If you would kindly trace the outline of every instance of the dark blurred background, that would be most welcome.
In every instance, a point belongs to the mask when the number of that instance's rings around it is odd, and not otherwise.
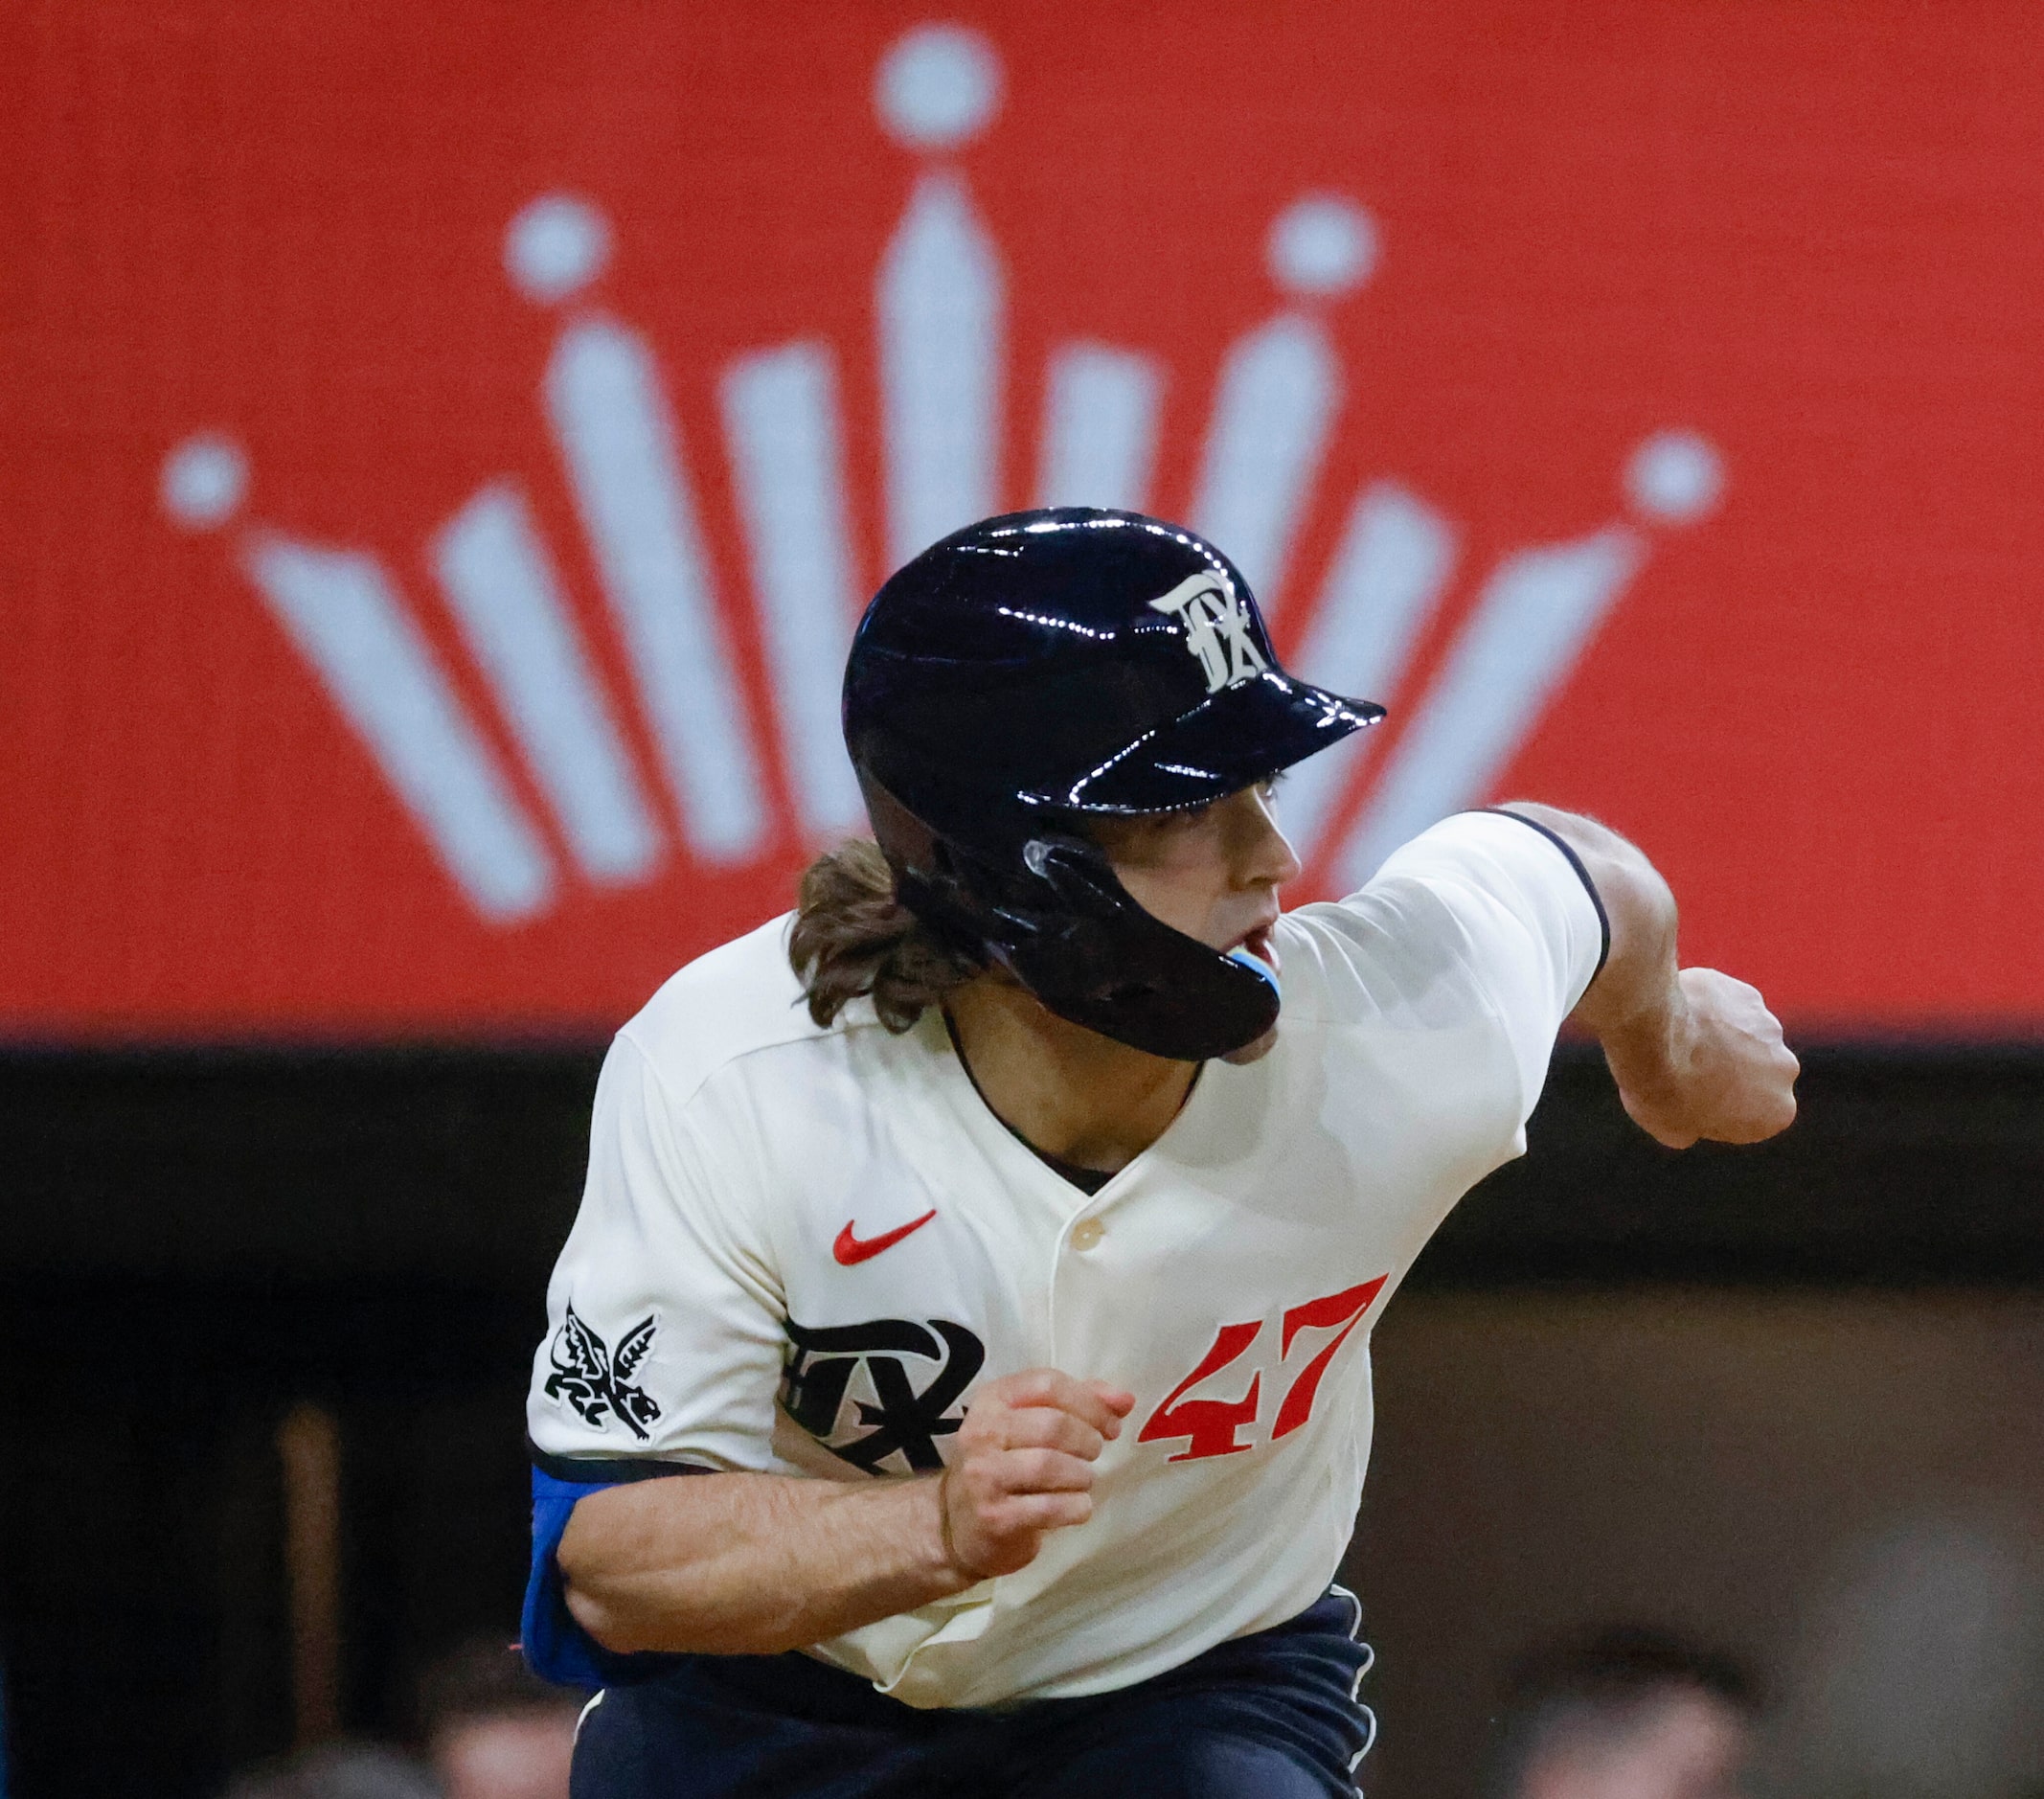
[[[7,1063],[0,1124],[15,1202],[1,1215],[11,1454],[0,1467],[0,1644],[9,1674],[13,1792],[208,1793],[227,1771],[292,1741],[294,1647],[281,1431],[307,1404],[333,1421],[338,1447],[337,1721],[360,1732],[403,1733],[420,1671],[473,1632],[511,1633],[525,1561],[522,1399],[547,1270],[577,1196],[595,1054],[368,1053],[17,1056]],[[1373,1791],[1467,1791],[1508,1668],[1530,1646],[1620,1617],[1682,1628],[1789,1681],[1849,1553],[1897,1530],[2034,1536],[2044,1502],[2044,1055],[1892,1047],[1808,1051],[1802,1119],[1785,1139],[1755,1150],[1662,1151],[1628,1126],[1593,1054],[1565,1050],[1532,1130],[1532,1153],[1471,1196],[1428,1251],[1375,1340],[1379,1429],[1360,1530],[1345,1577],[1367,1600],[1385,1732]],[[2004,1668],[2033,1697],[2044,1665]],[[1920,1708],[1927,1643],[1906,1674]]]
[[[1515,793],[1597,812],[1648,850],[1683,903],[1685,954],[1758,983],[1806,1060],[1801,1121],[1764,1148],[1666,1153],[1628,1127],[1594,1057],[1564,1044],[1525,1158],[1454,1216],[1376,1332],[1376,1456],[1349,1567],[1379,1648],[1377,1799],[1471,1796],[1546,1678],[1585,1632],[1647,1627],[1746,1670],[1760,1725],[1751,1782],[1784,1794],[2013,1799],[2044,1788],[2044,761],[2034,750],[2044,537],[2044,12],[1997,0],[1702,0],[921,8],[29,0],[0,16],[0,1794],[207,1796],[289,1750],[361,1737],[429,1756],[453,1799],[480,1799],[449,1721],[537,1703],[503,1683],[526,1554],[522,1397],[550,1263],[573,1215],[602,1046],[674,967],[787,906],[806,858],[860,820],[835,735],[834,682],[862,596],[903,557],[969,516],[1036,500],[1133,504],[1208,530],[1246,568],[1301,673],[1391,704],[1391,723],[1284,790],[1307,900],[1345,892],[1398,838],[1456,807]]]

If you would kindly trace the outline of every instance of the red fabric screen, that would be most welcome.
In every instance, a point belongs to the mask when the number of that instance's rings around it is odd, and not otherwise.
[[[897,556],[977,507],[1108,497],[1209,527],[1250,568],[1301,671],[1393,706],[1371,752],[1287,794],[1323,893],[1431,810],[1512,792],[1598,811],[1647,846],[1683,900],[1687,953],[1752,977],[1805,1028],[2024,1030],[2044,1019],[2038,677],[2044,72],[2035,9],[2022,5],[1396,4],[979,7],[937,21],[909,7],[64,4],[10,15],[0,450],[0,804],[6,813],[0,1028],[24,1037],[497,1034],[608,1027],[687,957],[784,906],[805,855],[847,815],[828,694],[853,607]]]

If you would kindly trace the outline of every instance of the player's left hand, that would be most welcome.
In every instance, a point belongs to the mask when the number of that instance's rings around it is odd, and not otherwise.
[[[1786,1128],[1797,1113],[1794,1086],[1801,1065],[1783,1042],[1782,1027],[1754,987],[1712,968],[1682,968],[1667,1016],[1653,1031],[1606,1035],[1604,1047],[1626,1111],[1640,1127],[1669,1148],[1686,1149],[1701,1138],[1737,1144],[1761,1141]]]

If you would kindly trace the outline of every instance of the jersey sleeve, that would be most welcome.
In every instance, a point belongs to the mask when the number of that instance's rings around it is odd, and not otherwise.
[[[783,1296],[748,1191],[757,1185],[758,1155],[729,1139],[706,1104],[677,1108],[643,1050],[622,1034],[605,1059],[593,1111],[589,1164],[581,1205],[548,1288],[548,1335],[536,1355],[528,1403],[528,1433],[543,1467],[563,1461],[664,1460],[720,1470],[764,1468],[784,1338]]]
[[[1454,814],[1390,855],[1364,893],[1419,902],[1397,908],[1408,921],[1431,920],[1452,942],[1470,980],[1507,1037],[1519,1077],[1521,1127],[1539,1097],[1558,1030],[1601,968],[1609,949],[1609,927],[1601,900],[1575,852],[1556,833],[1518,814],[1488,810]]]
[[[781,1287],[744,1206],[756,1159],[720,1130],[707,1106],[701,1118],[678,1110],[643,1050],[622,1034],[604,1060],[593,1111],[589,1165],[581,1205],[549,1287],[547,1334],[535,1356],[526,1420],[534,1466],[533,1557],[522,1619],[526,1658],[543,1677],[590,1687],[655,1672],[669,1657],[610,1655],[580,1630],[567,1610],[556,1553],[577,1502],[608,1486],[645,1477],[757,1469],[765,1465],[785,1335]]]

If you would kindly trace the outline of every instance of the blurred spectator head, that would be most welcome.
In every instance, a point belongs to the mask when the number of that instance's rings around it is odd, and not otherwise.
[[[1757,1703],[1752,1682],[1737,1665],[1659,1631],[1613,1629],[1528,1658],[1515,1673],[1488,1787],[1491,1799],[1735,1799],[1752,1748]]]
[[[422,1739],[447,1799],[567,1799],[576,1725],[584,1697],[542,1682],[527,1669],[518,1651],[500,1637],[469,1639],[427,1669],[420,1684],[418,1710]]]
[[[440,1799],[440,1788],[428,1769],[413,1758],[380,1745],[341,1742],[327,1743],[267,1763],[238,1777],[227,1788],[223,1799]]]

